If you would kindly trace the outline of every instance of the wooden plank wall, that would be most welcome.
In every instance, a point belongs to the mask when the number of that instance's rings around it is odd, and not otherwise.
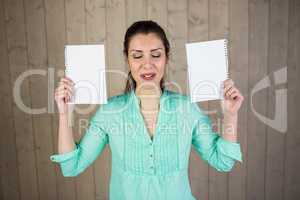
[[[189,169],[192,192],[197,199],[204,200],[300,200],[300,151],[299,116],[300,108],[297,104],[300,98],[300,1],[296,0],[136,0],[0,0],[0,124],[1,128],[0,141],[0,200],[45,200],[49,199],[70,200],[107,200],[108,195],[111,161],[110,149],[106,148],[102,154],[93,165],[77,178],[64,178],[61,174],[59,167],[51,162],[48,157],[57,150],[57,139],[58,117],[52,101],[48,99],[62,74],[64,67],[64,44],[106,43],[109,97],[121,93],[124,88],[125,79],[116,74],[117,69],[127,74],[128,68],[122,54],[123,37],[127,27],[136,20],[151,19],[156,21],[164,28],[171,43],[171,58],[168,64],[166,77],[170,88],[178,91],[178,84],[182,93],[187,93],[187,70],[184,43],[227,37],[229,40],[230,76],[245,96],[245,102],[239,114],[238,138],[242,146],[243,164],[238,163],[230,173],[220,173],[210,167],[192,150]],[[251,91],[259,81],[269,75],[272,86],[268,89],[262,90],[253,96],[253,105],[257,112],[270,118],[274,117],[276,103],[275,98],[275,90],[287,88],[287,133],[282,133],[261,122],[251,108]],[[35,115],[26,114],[14,102],[13,88],[18,77],[29,69],[46,71],[45,76],[32,76],[24,81],[22,85],[21,95],[24,105],[33,108],[45,107],[50,113]],[[95,111],[95,107],[77,106],[74,124],[77,140],[83,135],[89,118]],[[219,121],[220,108],[217,102],[199,104],[204,110],[208,111],[215,123]],[[274,72],[287,66],[287,83],[275,87]],[[51,87],[47,89],[48,82]]]

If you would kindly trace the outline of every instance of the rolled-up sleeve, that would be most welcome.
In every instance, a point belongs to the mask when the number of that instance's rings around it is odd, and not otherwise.
[[[231,171],[236,161],[242,162],[242,155],[240,145],[238,142],[232,142],[222,138],[221,136],[212,130],[211,120],[208,116],[201,112],[197,105],[194,105],[194,109],[196,109],[198,118],[193,129],[192,138],[192,144],[196,151],[201,157],[201,158],[207,162],[218,171],[223,172],[227,172]]]
[[[75,143],[76,145],[74,150],[70,152],[62,154],[56,154],[49,157],[52,161],[60,164],[61,169],[63,176],[67,177],[71,177],[79,175],[82,172],[90,165],[95,161],[98,156],[102,152],[109,140],[108,134],[106,132],[101,126],[99,119],[101,113],[97,112],[90,121],[88,128],[83,136],[80,141]]]

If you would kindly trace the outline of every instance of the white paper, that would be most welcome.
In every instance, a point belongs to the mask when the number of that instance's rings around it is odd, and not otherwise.
[[[199,102],[203,101],[212,100],[223,99],[223,92],[222,87],[223,81],[228,78],[228,65],[227,44],[227,40],[224,39],[220,40],[215,40],[202,42],[190,43],[186,44],[186,48],[188,68],[189,89],[192,102]]]
[[[67,45],[66,47],[65,56],[66,66],[65,73],[66,77],[70,78],[75,84],[74,89],[74,93],[69,103],[70,104],[106,104],[107,102],[106,82],[105,71],[105,58],[103,48],[104,50],[104,45]],[[66,65],[70,63],[73,65]]]
[[[66,45],[65,48],[65,65],[68,67],[86,67],[84,68],[90,67],[95,68],[93,67],[104,68],[105,66],[105,60],[104,45],[95,45],[91,44],[89,45]]]

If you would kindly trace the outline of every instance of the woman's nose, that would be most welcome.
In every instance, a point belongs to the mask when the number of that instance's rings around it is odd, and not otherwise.
[[[153,65],[151,56],[146,56],[145,55],[144,60],[143,66],[149,68],[147,67],[152,67],[152,65]]]

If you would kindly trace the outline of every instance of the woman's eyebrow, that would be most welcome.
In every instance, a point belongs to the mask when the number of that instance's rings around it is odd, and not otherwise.
[[[144,52],[141,50],[133,49],[131,50],[130,51],[130,52],[135,51],[140,52]]]
[[[144,52],[141,50],[135,49],[131,49],[133,50],[130,50],[130,52],[134,51],[139,52]],[[150,50],[152,52],[158,50],[164,50],[161,48],[158,48]]]
[[[155,48],[157,49],[152,49],[151,52],[154,51],[158,50],[162,50],[162,48]]]

